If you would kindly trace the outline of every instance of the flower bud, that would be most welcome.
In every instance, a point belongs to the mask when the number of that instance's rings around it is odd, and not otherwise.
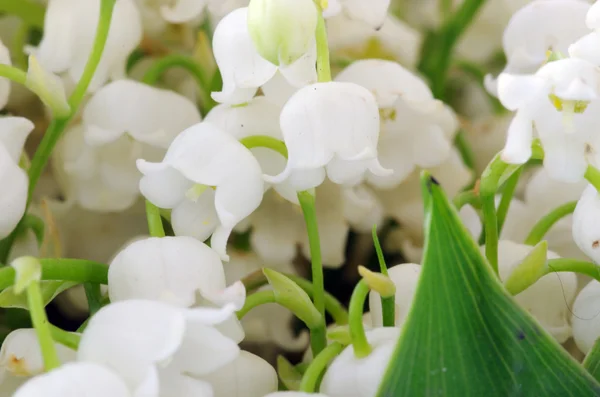
[[[41,264],[38,259],[30,256],[25,256],[14,259],[10,264],[15,270],[15,282],[14,287],[15,293],[19,294],[24,291],[31,283],[40,281],[41,277]]]
[[[268,61],[276,65],[289,65],[296,61],[308,51],[314,41],[316,27],[318,18],[317,9],[312,0],[251,0],[248,7],[248,16],[247,20],[249,33],[259,54]]]

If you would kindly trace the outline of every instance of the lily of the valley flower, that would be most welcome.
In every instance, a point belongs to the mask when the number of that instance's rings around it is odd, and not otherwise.
[[[331,397],[370,397],[375,396],[385,372],[397,341],[400,329],[395,327],[386,327],[384,328],[376,328],[366,332],[367,339],[374,350],[368,356],[361,358],[355,357],[352,346],[346,347],[339,356],[334,359],[324,376],[319,390]]]
[[[584,36],[570,46],[569,51],[570,56],[587,60],[599,66],[600,66],[600,52],[597,47],[600,45],[600,4],[597,2],[589,8],[586,17],[586,24],[588,28],[595,31]]]
[[[535,0],[525,6],[515,13],[506,27],[503,38],[503,49],[508,61],[503,73],[520,74],[534,73],[546,61],[549,51],[566,54],[570,44],[587,33],[585,22],[586,14],[590,7],[588,2],[581,0]],[[486,78],[486,86],[491,92],[496,93],[496,82],[489,74]]]
[[[571,321],[573,329],[573,337],[578,348],[585,354],[589,353],[597,340],[600,336],[600,316],[597,315],[600,310],[600,283],[593,279],[589,284],[585,286],[577,296],[573,305]]]
[[[393,282],[396,287],[395,302],[395,324],[397,328],[402,326],[410,310],[419,279],[421,268],[418,264],[407,263],[394,266],[388,269],[388,273],[389,277]],[[373,327],[382,327],[383,323],[381,297],[376,291],[371,291],[369,295],[369,304],[372,323]]]
[[[24,144],[27,137],[35,126],[28,119],[17,117],[1,117],[0,122],[0,183],[4,188],[4,192],[1,196],[0,201],[0,211],[2,214],[0,221],[0,238],[6,237],[15,228],[25,212],[28,190],[28,178],[26,172],[19,167],[19,163]]]
[[[330,82],[310,85],[297,91],[284,106],[280,118],[281,129],[288,149],[288,162],[284,171],[275,177],[266,177],[267,182],[278,183],[292,177],[292,184],[298,191],[314,188],[322,183],[326,174],[333,183],[351,186],[359,184],[365,177],[366,172],[381,176],[389,175],[391,171],[382,167],[378,159],[377,145],[379,137],[380,119],[376,100],[370,92],[357,84],[342,82]]]
[[[99,89],[85,106],[82,117],[82,124],[74,127],[67,132],[58,149],[59,179],[66,189],[68,198],[73,199],[81,204],[84,208],[100,211],[117,211],[130,207],[139,196],[138,186],[141,175],[136,166],[136,160],[140,158],[151,161],[159,161],[170,144],[183,129],[200,122],[201,116],[193,103],[186,98],[171,91],[156,88],[130,80],[119,80],[108,84]]]
[[[78,81],[83,72],[89,56],[95,36],[100,8],[100,0],[81,1],[77,0],[49,0],[45,18],[44,29],[44,35],[39,47],[31,50],[37,57],[41,65],[46,69],[55,73],[67,72],[72,81]],[[116,79],[124,77],[127,58],[140,42],[142,37],[141,18],[133,0],[118,0],[115,5],[110,24],[110,29],[107,42],[101,59],[89,87],[91,91],[96,90],[109,79]]]
[[[575,296],[577,284],[575,273],[552,273],[544,276],[527,289],[514,297],[518,304],[534,316],[544,328],[548,332],[560,343],[564,342],[573,334],[569,322],[570,308]],[[505,240],[501,240],[498,247],[499,257],[499,271],[501,280],[505,280],[509,277],[513,270],[531,251],[533,247]],[[548,250],[547,259],[555,259],[560,256]]]
[[[391,0],[374,0],[367,2],[360,0],[327,0],[327,7],[324,11],[324,16],[328,17],[336,15],[342,12],[352,19],[364,22],[365,23],[374,29],[380,29],[383,24],[388,13],[388,9],[390,5]]]
[[[31,377],[38,375],[44,372],[44,367],[42,355],[35,329],[17,329],[9,334],[3,342],[0,351],[0,388],[5,396],[12,395],[12,392]],[[59,359],[63,364],[75,360],[77,353],[73,350],[56,343],[55,346]]]
[[[498,97],[506,108],[517,111],[508,131],[507,141],[502,153],[502,160],[512,164],[522,164],[531,157],[531,145],[535,131],[540,138],[545,152],[544,165],[553,177],[564,182],[577,182],[582,178],[589,161],[595,164],[598,142],[593,125],[597,119],[597,99],[600,92],[600,68],[584,60],[572,58],[551,62],[545,65],[534,75],[525,75],[501,74],[498,80]]]
[[[362,86],[371,91],[377,100],[382,122],[379,144],[379,159],[384,167],[395,171],[390,175],[367,175],[368,181],[380,188],[389,188],[399,185],[416,167],[427,168],[438,166],[449,158],[453,137],[459,125],[451,109],[440,101],[433,98],[431,91],[423,81],[395,62],[379,60],[365,60],[355,62],[344,70],[336,77],[337,81],[351,82]]]
[[[313,43],[306,53],[290,64],[283,63],[281,59],[278,66],[263,58],[256,49],[249,32],[248,25],[248,8],[240,8],[230,13],[220,22],[215,31],[213,39],[214,56],[223,78],[223,88],[221,92],[213,92],[212,96],[216,101],[234,105],[248,102],[255,94],[258,88],[273,78],[279,70],[293,86],[300,87],[317,81],[317,77],[315,65],[316,59],[316,47]]]
[[[48,373],[34,377],[17,390],[13,397],[77,397],[85,395],[91,397],[102,397],[106,396],[117,397],[135,397],[134,393],[130,392],[125,383],[116,372],[100,364],[85,362],[79,362],[66,364]]]
[[[600,230],[598,227],[598,221],[600,218],[600,196],[594,186],[589,185],[585,190],[579,200],[573,216],[573,239],[579,248],[590,258],[596,263],[600,263]]]
[[[162,162],[153,163],[138,159],[137,167],[145,175],[140,182],[140,190],[145,197],[160,208],[173,209],[171,216],[172,224],[176,234],[192,236],[205,241],[212,233],[211,246],[220,254],[222,259],[227,260],[226,249],[227,239],[236,225],[254,211],[259,205],[262,199],[264,187],[260,165],[251,152],[233,137],[211,124],[204,122],[191,127],[184,131],[173,141]]]
[[[220,309],[205,308],[183,309],[155,301],[137,300],[129,300],[110,304],[103,308],[92,317],[82,337],[78,352],[78,360],[106,365],[120,375],[133,395],[156,395],[154,391],[160,386],[162,395],[195,396],[194,391],[210,389],[204,381],[194,378],[208,374],[234,360],[239,354],[239,348],[236,343],[216,330],[213,326],[226,320],[233,313],[234,305],[227,305]],[[188,388],[189,392],[180,394],[173,391],[180,391]]]
[[[197,294],[211,303],[221,305],[232,302],[239,310],[243,306],[245,291],[242,284],[235,284],[226,291],[225,276],[222,263],[218,254],[205,244],[191,237],[180,236],[178,237],[148,238],[133,242],[118,253],[111,263],[108,276],[109,282],[109,295],[112,302],[134,299],[144,299],[161,301],[182,307],[190,307],[199,303]]]

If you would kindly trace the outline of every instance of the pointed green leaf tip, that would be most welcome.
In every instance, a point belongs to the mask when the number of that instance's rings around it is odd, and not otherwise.
[[[457,212],[445,196],[441,187],[425,172],[422,177],[425,208],[425,225],[426,235],[421,275],[411,310],[379,390],[378,397],[427,396],[487,396],[595,396],[600,394],[600,385],[576,362],[523,310],[518,307],[493,274],[474,241],[460,221]]]

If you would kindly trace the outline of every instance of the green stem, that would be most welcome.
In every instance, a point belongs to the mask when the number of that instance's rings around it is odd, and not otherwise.
[[[30,214],[25,214],[20,226],[25,230],[31,229],[35,235],[39,246],[41,246],[43,242],[44,238],[45,230],[45,225],[43,220],[37,216]]]
[[[591,165],[588,165],[585,175],[586,180],[595,187],[598,192],[600,192],[600,170]]]
[[[474,170],[475,168],[475,155],[470,145],[465,136],[465,132],[461,130],[457,133],[455,137],[454,144],[458,150],[464,163],[469,169]]]
[[[102,306],[102,296],[101,291],[100,284],[94,283],[84,283],[84,288],[88,304],[90,317],[91,316],[96,313]]]
[[[439,31],[431,33],[424,42],[419,67],[422,73],[430,79],[432,92],[436,98],[443,98],[446,85],[447,74],[452,61],[452,55],[454,48],[463,32],[468,28],[471,22],[486,0],[464,0],[455,13],[443,24]]]
[[[305,371],[300,384],[300,391],[308,393],[317,393],[321,379],[327,367],[342,351],[344,347],[343,345],[337,342],[332,342],[316,356]]]
[[[24,23],[42,30],[44,26],[45,9],[43,5],[29,0],[0,0],[0,13],[3,13],[18,16]]]
[[[365,302],[370,290],[367,284],[363,279],[356,286],[351,297],[349,308],[349,323],[350,335],[355,356],[358,358],[362,358],[368,356],[372,350],[372,348],[366,337],[363,321],[363,311]]]
[[[308,191],[298,192],[298,198],[303,212],[307,230],[309,243],[310,247],[311,261],[312,280],[314,291],[313,301],[316,308],[323,317],[325,312],[324,295],[324,279],[322,262],[321,257],[320,240],[318,228],[315,204],[315,196]]]
[[[246,148],[250,149],[258,147],[263,147],[271,149],[279,153],[287,159],[288,157],[288,153],[287,148],[284,142],[275,138],[269,136],[263,135],[254,135],[243,138],[239,140]]]
[[[164,57],[155,62],[146,72],[143,77],[142,81],[147,84],[151,85],[155,85],[162,75],[170,68],[177,67],[182,68],[189,72],[196,82],[200,90],[202,104],[204,105],[204,109],[203,114],[206,114],[206,109],[214,107],[216,103],[211,96],[210,82],[199,64],[189,57],[184,55],[176,54],[172,54]]]
[[[508,179],[505,184],[500,203],[499,203],[497,211],[498,225],[498,234],[500,234],[502,230],[505,220],[513,198],[515,190],[516,190],[523,167],[521,167],[514,172]]]
[[[71,332],[66,331],[51,324],[50,327],[51,333],[53,340],[61,344],[74,350],[78,349],[81,337],[79,334]]]
[[[552,259],[547,262],[543,275],[559,272],[571,272],[586,275],[593,278],[598,281],[600,281],[600,266],[597,265],[591,262],[583,261],[575,259],[563,258]]]
[[[0,76],[8,79],[18,84],[25,85],[27,78],[27,73],[24,71],[16,67],[4,64],[0,64]]]
[[[322,10],[319,4],[317,4],[318,10],[318,21],[315,36],[316,34],[317,56],[317,74],[319,82],[329,82],[332,80],[329,51],[327,33],[325,21],[322,15]]]
[[[471,205],[475,209],[481,209],[481,201],[479,196],[476,192],[472,190],[467,190],[469,191],[464,191],[455,196],[453,200],[453,203],[459,212],[465,205]]]
[[[237,313],[238,319],[242,319],[249,311],[261,305],[269,303],[276,303],[276,298],[274,292],[271,290],[267,290],[263,291],[259,291],[252,294],[248,295],[246,299],[243,307]]]
[[[28,305],[33,326],[35,329],[42,355],[45,370],[48,371],[59,367],[60,364],[52,336],[50,326],[45,312],[44,303],[39,283],[38,281],[32,281],[27,288],[27,295]]]
[[[148,225],[149,232],[152,237],[165,237],[165,232],[161,217],[159,208],[150,202],[151,201],[146,200],[146,213]]]
[[[19,26],[17,30],[14,35],[11,45],[11,55],[13,59],[14,64],[23,69],[27,68],[27,64],[28,60],[24,50],[29,34],[31,26],[25,21],[21,21]]]
[[[325,306],[326,312],[330,314],[336,324],[340,325],[344,325],[348,323],[348,314],[344,306],[332,295],[325,291]],[[268,282],[261,268],[245,277],[242,281],[248,293],[256,290],[267,284]],[[311,282],[299,276],[291,274],[285,273],[283,274],[293,281],[309,295],[312,299],[314,295],[314,288]]]
[[[563,218],[568,215],[573,213],[577,205],[577,201],[571,201],[556,208],[539,220],[534,226],[527,237],[524,243],[533,246],[538,244],[544,237],[551,228],[554,225]]]
[[[381,296],[382,314],[383,327],[393,327],[395,324],[395,296],[385,297]],[[388,271],[387,267],[381,246],[377,234],[377,225],[374,225],[372,229],[372,236],[380,267],[380,272],[388,277]]]
[[[107,285],[108,269],[107,265],[91,261],[78,259],[51,258],[49,259],[39,259],[42,266],[42,271],[41,280],[54,280],[71,281],[79,283],[89,282]],[[15,271],[13,267],[8,266],[0,269],[0,291],[13,285],[15,281]]]

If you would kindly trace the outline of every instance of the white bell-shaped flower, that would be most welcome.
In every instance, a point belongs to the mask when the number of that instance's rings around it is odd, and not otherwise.
[[[173,389],[181,389],[187,383],[195,383],[192,376],[199,377],[208,374],[229,363],[239,355],[239,348],[236,343],[216,330],[213,326],[226,320],[233,313],[234,305],[228,305],[221,309],[206,308],[182,309],[159,302],[140,300],[129,300],[110,304],[103,308],[92,317],[82,337],[78,352],[78,360],[99,363],[109,367],[120,375],[134,395],[142,395],[157,388],[159,384],[167,384]],[[170,392],[164,395],[175,395]]]
[[[190,307],[197,304],[198,293],[205,299],[216,304],[234,303],[239,309],[243,304],[246,292],[238,284],[226,292],[225,277],[222,263],[218,254],[205,244],[191,237],[180,236],[178,237],[150,238],[135,241],[119,252],[111,262],[108,275],[109,283],[109,295],[112,302],[134,299],[144,299],[161,301],[182,307]]]
[[[317,81],[316,64],[316,46],[314,42],[306,53],[289,65],[283,63],[278,66],[261,57],[253,44],[248,28],[248,8],[239,8],[227,15],[218,25],[213,36],[213,42],[214,56],[223,78],[223,88],[221,92],[213,92],[212,97],[218,102],[236,105],[248,102],[255,94],[258,88],[273,78],[278,70],[293,86],[300,87]]]
[[[579,200],[573,215],[573,239],[579,248],[590,258],[596,263],[600,263],[600,230],[598,226],[600,219],[600,196],[594,186],[590,185],[585,190]]]
[[[581,58],[600,66],[600,52],[597,47],[600,43],[600,6],[596,1],[589,9],[586,16],[586,24],[589,29],[594,31],[584,36],[578,40],[569,47],[569,55],[572,57]]]
[[[590,7],[588,1],[578,0],[534,0],[514,14],[505,29],[503,39],[503,49],[508,61],[504,73],[521,74],[533,73],[546,62],[548,50],[566,54],[569,47],[574,41],[587,33],[585,22],[586,14]],[[486,76],[486,85],[491,92],[496,93],[496,82],[490,76]]]
[[[549,333],[560,343],[564,342],[573,334],[569,322],[570,308],[576,294],[577,280],[574,273],[552,273],[544,276],[526,290],[518,294],[514,298],[519,305],[530,313],[542,326]],[[498,246],[499,274],[502,281],[506,280],[515,268],[530,252],[533,247],[501,239]],[[552,251],[548,251],[547,259],[555,259],[560,257]]]
[[[388,14],[388,9],[391,2],[390,0],[374,0],[367,2],[360,0],[328,0],[328,6],[324,11],[324,16],[328,17],[336,15],[342,12],[350,18],[358,21],[362,21],[374,29],[380,29],[384,22]]]
[[[385,373],[399,336],[400,329],[395,327],[387,327],[383,328],[376,328],[366,332],[367,339],[373,349],[368,356],[361,358],[355,357],[353,347],[348,345],[339,356],[335,358],[327,370],[321,384],[320,391],[331,397],[372,397],[376,396],[380,383]]]
[[[27,137],[34,127],[30,121],[24,118],[16,117],[1,117],[0,122],[0,183],[4,188],[4,192],[1,196],[0,201],[0,213],[2,213],[0,221],[0,238],[4,238],[12,232],[24,214],[26,206],[28,191],[28,178],[26,172],[19,167],[19,163],[24,144]]]
[[[173,141],[161,163],[153,163],[138,159],[137,166],[144,176],[140,182],[140,190],[145,197],[160,208],[173,209],[171,216],[172,225],[177,235],[189,235],[205,241],[212,233],[211,246],[226,260],[226,242],[234,227],[258,207],[262,199],[264,187],[260,165],[251,152],[233,137],[209,123],[200,123],[185,130]]]
[[[290,65],[307,53],[314,43],[318,17],[317,8],[313,0],[250,0],[247,11],[247,20],[249,32],[256,49],[263,58],[275,65]]]
[[[275,177],[265,177],[268,182],[279,183],[291,177],[296,191],[305,190],[316,187],[323,182],[326,168],[329,179],[336,183],[344,185],[356,185],[363,180],[367,172],[383,176],[388,175],[392,172],[382,167],[378,159],[377,145],[379,137],[379,113],[376,101],[370,92],[357,84],[342,82],[316,83],[298,90],[286,104],[281,112],[280,123],[282,131],[288,150],[288,162],[284,171]]]
[[[38,375],[44,372],[44,365],[41,351],[35,329],[17,329],[8,334],[2,344],[0,351],[0,389],[9,396],[17,387],[25,382],[31,377]],[[62,364],[75,360],[76,356],[75,351],[62,345],[55,343],[55,347],[59,359]]]
[[[213,391],[215,397],[262,397],[270,393],[277,391],[278,385],[278,380],[276,371],[270,364],[263,359],[255,355],[245,351],[241,351],[237,358],[226,365],[208,375],[201,377],[201,379],[211,384]]]
[[[100,9],[100,0],[81,1],[77,0],[50,0],[46,11],[44,27],[44,35],[38,47],[31,50],[37,57],[44,68],[55,73],[67,72],[72,81],[78,81],[82,74],[86,65],[96,33]],[[128,56],[138,45],[142,38],[142,28],[140,15],[133,0],[119,0],[115,5],[110,24],[110,29],[105,47],[100,61],[89,87],[90,91],[94,91],[104,84],[108,79],[117,79],[125,76],[125,69]]]
[[[393,174],[387,176],[369,175],[367,179],[379,188],[389,188],[399,185],[416,167],[429,168],[437,166],[448,159],[454,135],[458,127],[458,121],[450,108],[434,98],[428,86],[419,78],[395,62],[380,60],[363,60],[355,62],[344,70],[336,77],[337,81],[350,82],[361,85],[373,93],[378,103],[382,124],[379,142],[379,158],[383,167],[394,170]]]
[[[105,366],[94,363],[86,362],[78,362],[64,365],[47,373],[34,377],[17,390],[13,397],[78,397],[82,396],[91,397],[136,397],[130,391],[124,381],[120,378],[118,374]],[[155,392],[156,394],[157,390],[146,390],[150,393]]]
[[[9,100],[9,96],[11,91],[11,81],[6,78],[0,78],[0,109],[3,109],[7,104]],[[12,65],[10,53],[7,47],[0,40],[0,64]]]
[[[600,336],[600,316],[597,314],[600,313],[600,282],[593,280],[585,286],[577,296],[574,302],[572,309],[571,323],[573,330],[573,336],[576,344],[580,351],[587,355],[591,351],[594,344]]]
[[[420,264],[406,263],[394,266],[388,269],[389,278],[392,280],[396,287],[395,302],[395,326],[400,327],[403,325],[410,310],[419,279],[421,268]],[[373,327],[383,327],[381,296],[375,291],[371,291],[369,295],[369,305],[372,322]]]

